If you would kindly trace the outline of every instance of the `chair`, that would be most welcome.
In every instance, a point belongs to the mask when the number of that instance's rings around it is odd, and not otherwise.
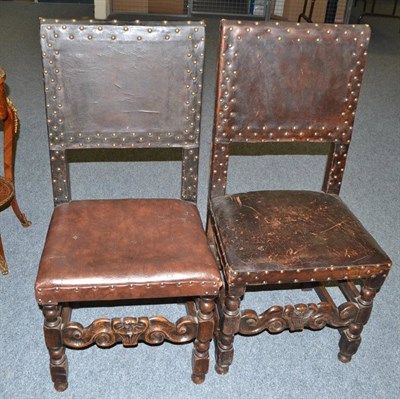
[[[207,232],[209,241],[216,251],[226,284],[225,294],[221,296],[222,317],[217,340],[217,373],[227,373],[233,358],[234,334],[254,335],[266,330],[277,334],[283,330],[300,331],[305,328],[319,330],[326,326],[338,328],[341,334],[339,360],[347,363],[356,352],[361,340],[360,334],[370,315],[374,297],[384,281],[392,262],[338,196],[341,187],[365,63],[370,32],[369,26],[319,25],[285,23],[231,22],[223,21],[221,27],[221,37],[217,86],[216,113],[213,139]],[[232,143],[261,143],[281,142],[285,143],[300,142],[311,145],[322,142],[330,143],[326,175],[321,192],[293,190],[261,191],[233,194],[226,194],[228,165]],[[320,303],[273,306],[261,314],[251,310],[240,310],[241,299],[251,285],[266,289],[314,288],[320,299]],[[343,303],[337,306],[328,292],[327,284],[339,287],[345,298]]]
[[[45,340],[50,356],[50,370],[56,391],[66,390],[68,369],[65,348],[84,348],[93,344],[106,348],[120,342],[125,346],[135,346],[140,342],[159,344],[165,340],[175,343],[194,341],[192,380],[196,383],[202,382],[208,370],[210,341],[214,332],[214,300],[222,283],[217,265],[209,248],[196,205],[204,40],[204,26],[200,23],[135,23],[131,24],[48,20],[41,20],[41,35],[52,180],[55,206],[39,267],[35,288],[36,298],[43,311]],[[146,148],[182,148],[182,178],[181,199],[141,199],[71,200],[68,166],[70,150]],[[164,298],[176,301],[187,300],[188,314],[174,323],[162,316],[99,318],[86,327],[70,320],[72,307],[98,301],[110,305],[128,300],[156,300]]]
[[[0,210],[3,210],[10,205],[23,227],[28,227],[32,224],[20,210],[15,196],[14,177],[15,150],[18,131],[18,118],[17,111],[10,98],[7,97],[4,85],[5,84],[6,74],[4,70],[0,68],[0,119],[3,123],[4,137],[4,177],[0,177]],[[0,269],[3,275],[9,274],[0,234]]]

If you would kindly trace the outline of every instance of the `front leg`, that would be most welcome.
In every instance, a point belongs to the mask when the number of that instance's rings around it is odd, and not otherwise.
[[[341,337],[339,343],[340,350],[338,354],[338,358],[341,362],[346,363],[350,362],[354,354],[356,353],[361,342],[361,335],[364,325],[366,325],[369,319],[372,309],[374,297],[382,285],[386,277],[387,272],[376,277],[364,280],[364,284],[361,290],[360,296],[354,299],[359,310],[355,321],[350,324],[348,328],[341,330]]]
[[[216,354],[216,364],[215,369],[218,374],[226,374],[229,370],[230,365],[232,364],[234,351],[233,347],[234,335],[239,331],[240,321],[240,306],[241,298],[245,292],[245,287],[228,287],[228,292],[225,298],[224,304],[222,306],[223,310],[221,320],[220,330],[217,337]]]
[[[194,344],[193,359],[193,366],[192,381],[197,384],[201,384],[204,380],[209,368],[209,346],[214,334],[215,324],[214,309],[215,311],[215,303],[214,298],[200,298],[198,301],[198,310],[197,314],[198,318],[198,330],[196,339]]]
[[[63,344],[62,329],[61,306],[51,305],[45,305],[43,308],[43,313],[45,318],[44,325],[44,334],[46,346],[48,349],[50,357],[50,372],[55,389],[60,392],[66,390],[68,386],[68,362],[65,353],[65,348]]]

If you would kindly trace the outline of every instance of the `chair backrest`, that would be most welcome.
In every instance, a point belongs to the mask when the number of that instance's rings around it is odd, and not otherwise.
[[[210,179],[210,197],[224,195],[226,190],[230,143],[235,142],[330,142],[331,146],[323,189],[327,192],[338,194],[340,190],[364,68],[370,34],[370,28],[365,25],[327,25],[272,22],[238,22],[222,21],[218,71],[216,107]]]
[[[41,40],[53,189],[55,205],[71,200],[66,150],[70,149],[176,147],[182,148],[182,178],[181,199],[196,201],[201,102],[204,48],[204,27],[202,22],[166,23],[111,23],[95,21],[63,21],[41,19]]]

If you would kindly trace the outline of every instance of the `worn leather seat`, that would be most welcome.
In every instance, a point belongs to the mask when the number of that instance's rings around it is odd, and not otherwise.
[[[216,295],[220,281],[219,273],[205,237],[199,213],[195,205],[182,200],[168,199],[124,199],[122,200],[94,200],[72,201],[55,208],[49,228],[48,235],[39,268],[36,287],[38,303],[58,302],[115,300],[142,298],[160,298],[164,297]]]
[[[326,278],[329,279],[330,268],[334,268],[338,279],[341,270],[342,279],[346,279],[368,268],[371,275],[375,273],[375,268],[381,265],[390,263],[390,259],[338,196],[322,192],[302,191],[258,191],[212,198],[210,208],[219,238],[229,266],[224,272],[229,274],[231,280],[241,280],[240,274],[253,273],[260,274],[259,279],[271,283],[280,283],[283,274],[293,273],[293,282],[309,281],[309,273],[315,269],[319,273],[326,269]]]

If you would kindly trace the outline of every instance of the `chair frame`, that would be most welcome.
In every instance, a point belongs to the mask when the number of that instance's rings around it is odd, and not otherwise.
[[[347,26],[272,22],[264,23],[243,21],[233,22],[222,20],[215,114],[211,159],[207,232],[209,243],[215,253],[225,278],[225,291],[221,292],[218,304],[221,320],[217,334],[216,361],[216,372],[226,375],[233,360],[235,334],[254,335],[266,330],[272,333],[278,333],[285,330],[301,331],[305,328],[318,330],[326,326],[338,328],[341,335],[338,358],[344,363],[349,362],[359,347],[361,340],[360,334],[370,315],[374,297],[381,287],[391,267],[391,263],[372,268],[365,266],[337,270],[328,267],[311,270],[299,270],[284,272],[241,273],[230,269],[210,204],[213,198],[226,195],[229,158],[231,143],[264,143],[279,142],[330,143],[330,147],[322,191],[329,194],[339,195],[344,173],[365,64],[369,39],[369,26]],[[313,40],[321,43],[325,40],[346,40],[358,44],[353,46],[353,68],[348,78],[348,95],[341,115],[333,122],[310,129],[301,120],[298,126],[279,126],[263,121],[264,127],[259,130],[251,128],[252,119],[247,128],[241,124],[245,118],[237,109],[234,92],[240,71],[236,70],[235,58],[240,50],[236,46],[239,40],[244,40],[247,35],[252,35],[254,47],[267,36],[279,43]],[[240,303],[249,286],[284,288],[286,284],[299,288],[312,285],[322,302],[318,304],[301,304],[271,307],[260,315],[253,310],[240,310]],[[324,285],[328,281],[336,281],[346,300],[342,305],[337,306]],[[236,126],[230,120],[234,111]],[[357,289],[358,281],[362,281],[362,289]]]
[[[181,199],[193,203],[197,201],[200,118],[204,49],[204,22],[170,23],[159,22],[111,23],[99,21],[63,21],[41,19],[41,37],[46,99],[51,171],[54,201],[55,206],[70,202],[71,198],[68,164],[68,150],[95,149],[171,148],[179,146],[182,150],[182,166]],[[184,131],[177,134],[153,134],[149,132],[128,133],[92,132],[83,132],[64,133],[65,118],[62,101],[63,83],[60,78],[58,59],[60,51],[57,45],[59,40],[92,40],[109,33],[107,45],[112,46],[116,40],[146,41],[146,39],[171,40],[179,35],[187,41],[192,52],[188,54],[186,60],[187,76],[185,111],[186,118]],[[67,303],[59,303],[55,300],[42,301],[37,291],[37,298],[45,319],[44,325],[45,342],[49,352],[51,377],[57,391],[64,391],[68,385],[68,364],[65,352],[66,347],[77,349],[84,348],[94,343],[100,347],[108,347],[121,342],[125,346],[130,347],[137,346],[140,341],[150,344],[160,344],[165,340],[175,343],[186,343],[194,340],[193,365],[192,381],[196,383],[203,382],[209,366],[209,347],[215,330],[215,301],[219,287],[215,286],[213,290],[203,296],[188,300],[186,304],[188,315],[173,323],[161,316],[142,317],[108,318],[95,319],[87,328],[71,320],[71,306]],[[178,288],[176,297],[182,297]]]
[[[3,122],[4,136],[4,147],[3,151],[4,165],[4,178],[0,178],[2,187],[4,186],[7,190],[9,194],[5,199],[0,202],[0,211],[11,205],[12,209],[24,228],[30,227],[31,223],[21,211],[18,205],[15,193],[14,176],[16,143],[19,127],[19,122],[17,110],[12,101],[6,94],[5,85],[6,74],[4,70],[0,68],[0,118]],[[0,234],[0,269],[3,275],[8,274],[8,266],[5,257],[1,238]]]

